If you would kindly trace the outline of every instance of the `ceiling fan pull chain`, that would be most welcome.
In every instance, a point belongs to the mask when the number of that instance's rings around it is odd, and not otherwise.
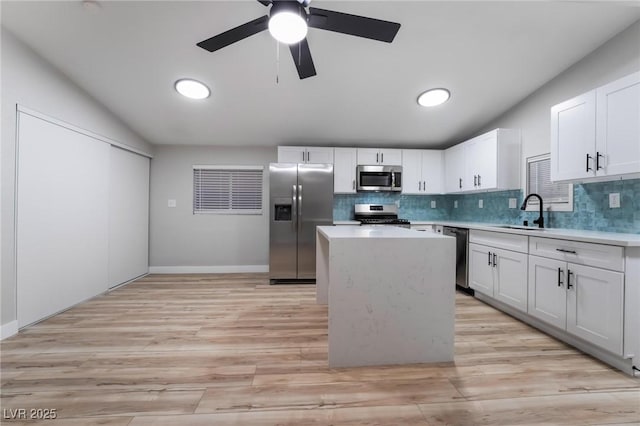
[[[279,74],[280,56],[280,49],[279,51],[280,44],[277,40],[276,43],[276,84],[279,84]]]

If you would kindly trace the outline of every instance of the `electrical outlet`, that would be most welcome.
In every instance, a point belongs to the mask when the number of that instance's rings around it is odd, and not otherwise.
[[[509,198],[509,208],[512,209],[516,208],[517,206],[517,199],[515,198]]]
[[[436,201],[434,200],[433,199],[430,203],[432,209],[435,209],[436,207]]]
[[[620,208],[620,194],[618,193],[610,193],[609,196],[609,207],[612,208]]]
[[[481,208],[483,208],[483,199],[480,199],[478,203],[478,207]]]
[[[177,203],[175,199],[168,199],[167,207],[168,206],[170,208],[175,208],[177,205]]]
[[[456,200],[454,200],[454,208],[458,208],[458,201]]]

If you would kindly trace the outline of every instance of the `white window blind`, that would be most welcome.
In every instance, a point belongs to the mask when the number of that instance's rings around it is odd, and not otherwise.
[[[568,209],[572,210],[573,199],[572,194],[573,189],[571,184],[559,182],[550,182],[550,172],[551,168],[549,155],[541,157],[531,158],[527,160],[527,194],[535,193],[540,195],[543,199],[545,206],[551,206],[552,210],[559,210],[563,206],[562,210]],[[538,203],[536,199],[530,199],[529,205],[537,205]]]
[[[193,166],[193,186],[194,190],[193,205],[194,214],[216,213],[221,214],[262,214],[263,166]]]

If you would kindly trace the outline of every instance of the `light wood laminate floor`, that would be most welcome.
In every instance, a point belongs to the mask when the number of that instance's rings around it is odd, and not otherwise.
[[[327,368],[327,307],[315,305],[315,288],[311,285],[270,286],[264,274],[230,275],[152,275],[84,303],[25,330],[1,343],[1,399],[4,418],[17,409],[56,409],[57,418],[41,424],[86,425],[359,425],[577,425],[640,424],[640,382],[466,295],[456,296],[456,338],[454,363],[334,369]],[[15,421],[10,424],[35,424],[29,421]]]

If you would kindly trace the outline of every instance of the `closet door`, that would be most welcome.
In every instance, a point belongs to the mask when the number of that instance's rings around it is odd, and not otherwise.
[[[85,135],[24,113],[19,113],[18,133],[17,198],[17,306],[18,326],[23,327],[108,290],[109,145]]]
[[[110,146],[109,198],[109,242],[108,281],[111,288],[148,273],[148,251],[149,185],[149,158],[116,147]]]

